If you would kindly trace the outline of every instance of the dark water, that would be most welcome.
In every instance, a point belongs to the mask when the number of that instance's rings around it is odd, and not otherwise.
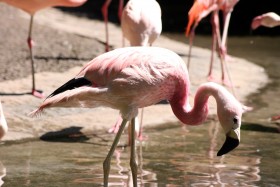
[[[153,129],[145,129],[145,134],[148,139],[142,143],[137,145],[138,161],[139,165],[138,182],[139,186],[166,186],[170,187],[179,186],[265,186],[273,187],[280,186],[280,175],[278,171],[280,167],[279,135],[276,124],[272,123],[268,120],[271,115],[280,114],[279,97],[279,80],[280,38],[270,38],[248,37],[244,38],[229,38],[229,54],[236,56],[246,58],[264,67],[269,75],[271,82],[256,93],[248,97],[248,101],[256,110],[245,115],[241,133],[241,144],[233,152],[221,157],[217,157],[216,153],[222,145],[225,138],[218,123],[211,121],[196,127],[183,127],[179,124],[165,124]],[[102,186],[103,176],[102,163],[115,136],[105,133],[83,137],[75,137],[64,139],[56,139],[51,142],[39,140],[4,144],[0,144],[0,185],[11,187],[22,186],[32,186],[36,187],[55,186],[59,187],[70,186]],[[112,162],[110,177],[110,186],[131,186],[131,180],[129,168],[129,147],[119,147],[115,153]],[[197,37],[194,44],[207,48],[212,45],[209,37]],[[127,138],[125,133],[121,140],[120,145],[125,145]]]

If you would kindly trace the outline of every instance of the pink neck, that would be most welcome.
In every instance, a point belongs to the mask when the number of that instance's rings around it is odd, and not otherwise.
[[[173,111],[176,116],[179,120],[185,124],[190,125],[198,125],[205,121],[207,117],[208,113],[208,99],[210,95],[211,95],[209,90],[200,87],[197,92],[194,99],[194,105],[193,109],[189,104],[188,97],[188,92],[187,90],[183,91],[180,91],[180,93],[176,94],[170,102]]]

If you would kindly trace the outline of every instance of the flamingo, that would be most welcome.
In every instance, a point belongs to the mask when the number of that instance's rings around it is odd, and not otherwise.
[[[254,30],[261,26],[269,27],[270,28],[278,26],[280,26],[280,16],[273,12],[270,12],[257,16],[252,20],[251,27]],[[280,119],[280,115],[276,115],[271,118],[272,121],[278,120]]]
[[[189,46],[188,69],[190,65],[190,59],[192,46],[195,33],[195,30],[198,25],[200,21],[212,12],[211,22],[212,26],[212,50],[208,75],[208,80],[213,80],[212,74],[212,70],[214,58],[214,52],[216,49],[216,42],[218,42],[219,51],[218,49],[221,62],[221,68],[222,74],[221,78],[223,83],[227,85],[227,81],[225,79],[225,59],[227,55],[226,41],[227,39],[229,23],[231,15],[233,8],[239,0],[196,0],[191,8],[189,12],[189,21],[186,30],[186,36],[189,37]],[[219,10],[223,11],[224,18],[224,22],[223,35],[221,39],[219,21],[219,13],[218,15]],[[230,82],[231,86],[233,84]]]
[[[273,12],[270,12],[257,16],[252,20],[251,27],[254,31],[256,29],[260,26],[263,26],[271,28],[273,27],[280,26],[280,16]]]
[[[8,132],[8,128],[6,120],[4,114],[1,102],[1,99],[0,101],[0,139],[2,139],[4,135]]]
[[[108,8],[111,3],[112,0],[106,0],[101,9],[102,14],[104,19],[105,27],[106,42],[105,47],[105,52],[108,52],[109,50],[109,39],[108,22]],[[118,15],[119,20],[121,20],[121,18],[123,7],[123,0],[119,0]]]
[[[122,31],[124,38],[129,40],[131,46],[152,46],[153,42],[158,38],[161,33],[162,29],[161,12],[161,8],[156,0],[129,0],[124,9],[122,13],[121,21],[121,25]],[[142,140],[142,130],[143,112],[143,108],[141,111],[141,121],[139,126],[137,118],[136,120],[136,128],[139,139]],[[113,128],[108,131],[110,132],[115,132],[119,129],[120,123],[119,119]]]
[[[36,97],[41,98],[45,97],[44,96],[41,90],[37,90],[36,88],[35,81],[35,77],[34,58],[32,48],[33,48],[32,33],[33,19],[36,12],[42,9],[49,7],[57,6],[76,7],[81,5],[85,3],[87,0],[47,0],[49,1],[43,0],[29,0],[25,1],[21,0],[0,0],[0,2],[3,2],[7,4],[18,8],[30,14],[30,22],[28,35],[27,42],[29,48],[31,64],[32,80],[32,87],[31,94]]]
[[[122,14],[121,23],[122,32],[124,37],[129,40],[131,46],[151,46],[156,39],[158,38],[161,33],[162,29],[161,12],[161,8],[156,0],[129,0],[124,9]]]
[[[108,107],[119,110],[123,120],[116,136],[106,158],[103,163],[104,177],[104,187],[108,186],[111,159],[120,138],[127,122],[131,121],[131,131],[135,133],[135,119],[138,113],[138,109],[152,105],[164,100],[168,100],[175,115],[181,122],[187,125],[196,125],[200,124],[206,120],[208,113],[208,99],[211,95],[216,99],[217,107],[217,115],[226,136],[226,141],[216,155],[220,156],[225,154],[237,147],[240,141],[240,130],[242,114],[244,111],[243,105],[224,87],[216,83],[210,82],[200,85],[196,93],[194,100],[194,108],[189,105],[189,89],[190,85],[188,72],[183,59],[173,52],[167,49],[156,47],[133,47],[119,48],[109,52],[100,55],[85,65],[79,73],[73,78],[50,94],[42,104],[37,109],[30,113],[30,116],[37,116],[45,109],[53,107],[77,107],[92,108],[102,106]],[[135,134],[131,133],[131,151],[130,163],[133,179],[133,185],[137,187],[137,164],[135,158]]]

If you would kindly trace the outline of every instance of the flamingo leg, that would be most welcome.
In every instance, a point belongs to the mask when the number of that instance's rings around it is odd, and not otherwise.
[[[235,92],[233,83],[232,81],[230,72],[228,67],[227,64],[226,60],[227,56],[227,47],[226,47],[228,32],[229,24],[231,16],[231,12],[227,12],[223,15],[225,15],[224,22],[223,34],[221,42],[220,51],[221,55],[221,59],[222,57],[224,61],[224,66],[228,76],[229,82],[230,87],[232,88],[232,92],[235,97]],[[223,79],[223,83],[227,85],[227,82],[224,80]]]
[[[105,52],[108,52],[109,50],[109,40],[108,25],[108,8],[111,2],[111,0],[106,0],[102,7],[101,12],[102,12],[105,24],[105,33],[106,37],[105,46]]]
[[[131,148],[130,165],[132,174],[133,182],[133,186],[136,187],[137,187],[137,170],[138,168],[136,160],[136,154],[135,137],[135,123],[136,121],[134,117],[131,121],[131,133],[132,131],[130,139],[131,144]]]
[[[197,26],[193,26],[193,27],[190,34],[189,41],[189,47],[188,60],[187,65],[188,71],[190,67],[191,55],[192,49],[193,41],[195,34],[195,27]]]
[[[143,132],[142,126],[144,113],[144,108],[141,109],[140,122],[139,130],[138,137],[138,138],[141,142],[143,140],[143,136],[142,132]]]
[[[36,90],[35,80],[35,76],[34,59],[33,50],[31,49],[33,49],[32,32],[33,20],[34,16],[32,15],[31,14],[29,29],[28,35],[27,42],[29,48],[31,64],[32,81],[32,92],[31,90],[32,95],[39,98],[43,98],[44,96],[40,90]]]
[[[224,17],[225,17],[224,21],[224,25],[222,39],[222,51],[225,58],[226,58],[227,54],[227,47],[226,47],[228,32],[229,24],[231,16],[231,12],[227,12],[229,13],[226,13]]]
[[[124,4],[123,0],[119,0],[118,14],[119,21],[121,21],[122,14],[123,10],[123,6]]]
[[[209,70],[208,75],[208,79],[209,81],[213,81],[214,79],[212,75],[212,72],[214,60],[214,52],[216,51],[217,39],[216,28],[215,24],[216,25],[215,21],[216,21],[215,13],[212,13],[211,21],[212,25],[212,47],[211,56]]]
[[[124,3],[123,0],[119,0],[118,15],[119,21],[121,22],[122,15]],[[125,39],[123,33],[122,36],[122,47],[125,47]]]
[[[104,177],[104,186],[107,187],[108,187],[108,183],[110,168],[111,159],[118,143],[124,129],[126,125],[127,121],[128,120],[123,119],[123,120],[119,129],[118,133],[116,135],[112,145],[108,153],[106,158],[103,163]]]
[[[122,119],[120,115],[119,115],[117,120],[113,127],[111,127],[108,131],[108,133],[112,133],[116,134],[118,132],[120,125],[122,121]]]

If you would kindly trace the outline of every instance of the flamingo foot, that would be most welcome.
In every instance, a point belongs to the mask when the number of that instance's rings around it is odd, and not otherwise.
[[[230,88],[233,87],[232,83],[230,82],[226,79],[222,79],[221,81],[222,85],[223,85]]]
[[[275,121],[280,119],[280,115],[276,115],[278,116],[273,116],[271,117],[271,121]]]
[[[42,90],[37,90],[33,89],[31,93],[32,95],[36,97],[41,99],[45,97]]]
[[[112,133],[116,134],[119,130],[122,120],[123,119],[119,116],[114,126],[109,129],[108,132],[109,133],[111,134]]]
[[[217,81],[212,75],[208,75],[207,78],[208,81],[211,82],[217,82]]]
[[[111,127],[107,132],[111,134],[114,133],[112,134],[116,134],[117,133],[119,129],[119,125],[114,125],[116,126]]]
[[[137,138],[138,138],[138,140],[142,142],[143,141],[144,141],[148,140],[148,136],[143,136],[142,133],[140,133]]]

